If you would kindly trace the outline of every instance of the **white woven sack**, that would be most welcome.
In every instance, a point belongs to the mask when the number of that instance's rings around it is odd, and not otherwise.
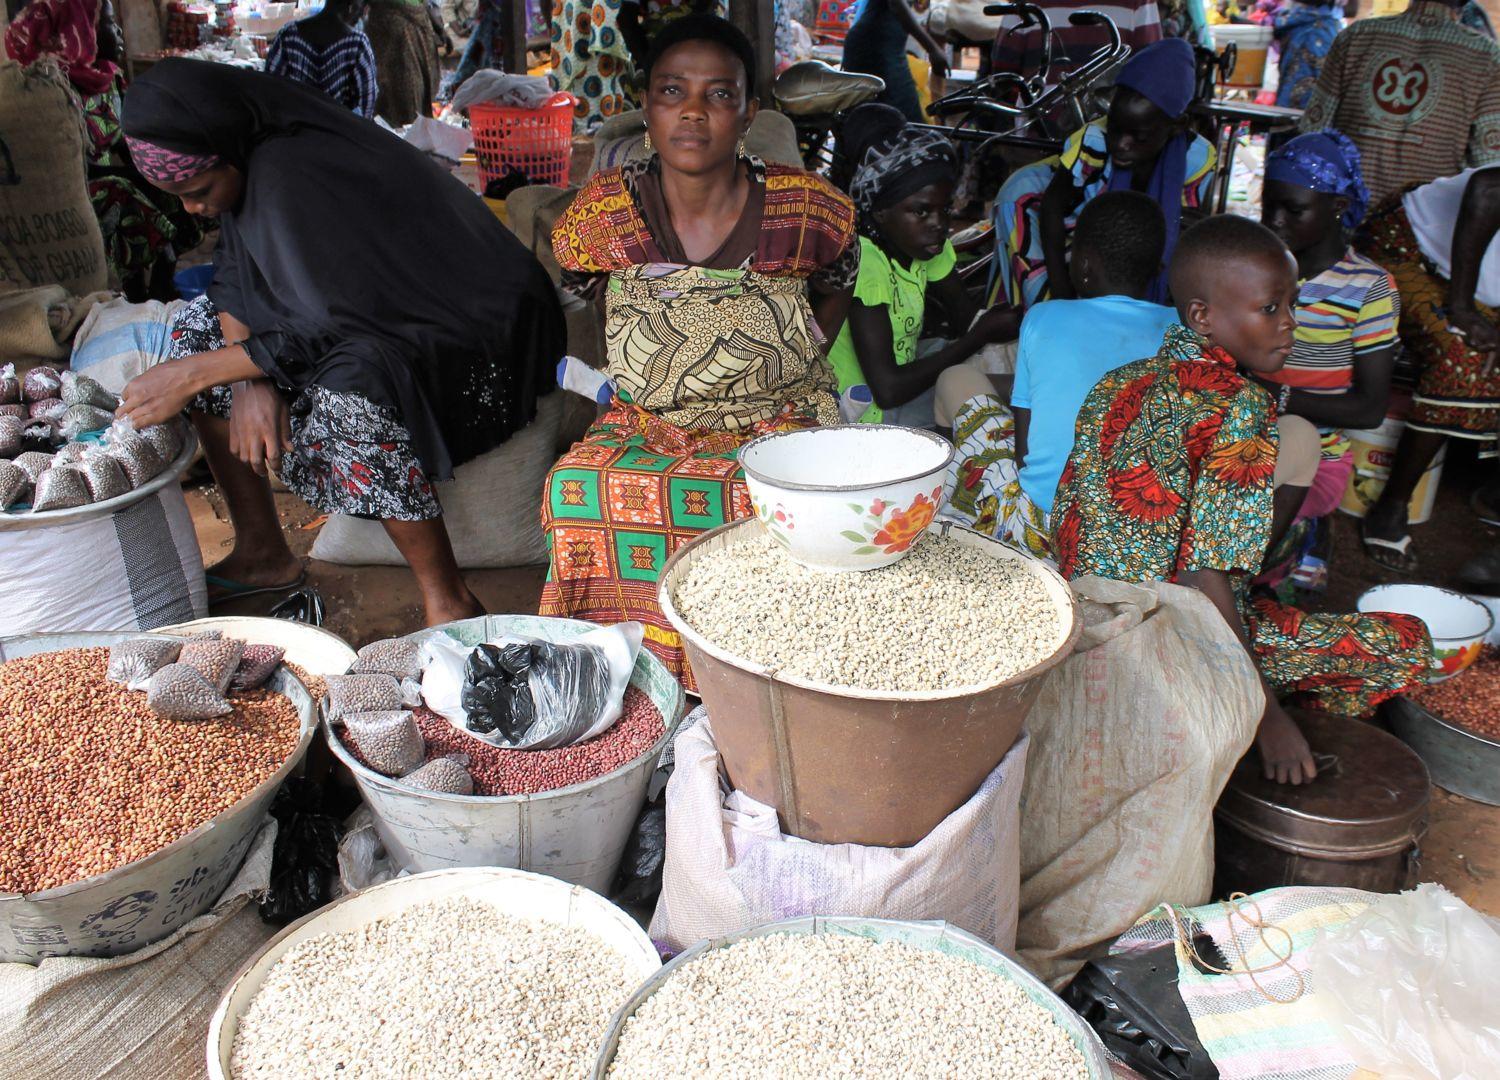
[[[557,457],[555,444],[562,414],[564,393],[555,392],[539,400],[536,417],[530,425],[490,452],[455,468],[454,480],[434,485],[459,568],[468,569],[509,567],[547,562],[548,553],[540,525],[541,499],[546,476]],[[333,514],[319,532],[311,551],[312,558],[338,564],[405,566],[405,561],[379,522]]]
[[[45,1077],[50,1080],[196,1080],[203,1076],[208,1022],[222,992],[238,970],[278,929],[264,923],[252,901],[269,883],[276,824],[268,819],[257,835],[241,869],[214,907],[167,938],[128,955],[103,959],[60,957],[37,964],[0,964],[0,1077]]]
[[[1086,627],[1073,656],[1048,674],[1027,721],[1031,744],[1022,803],[1021,888],[1017,949],[1024,964],[1055,987],[1069,981],[1084,963],[1162,902],[1193,906],[1209,900],[1213,867],[1213,809],[1237,762],[1251,746],[1265,704],[1258,673],[1238,639],[1208,599],[1195,589],[1164,583],[1129,584],[1088,576],[1070,582],[1083,607]]]
[[[30,633],[94,630],[148,630],[206,616],[207,599],[201,552],[181,487],[174,482],[113,514],[55,526],[0,531],[0,637]]]
[[[169,357],[171,320],[186,303],[180,300],[164,303],[156,301],[134,304],[121,297],[94,306],[77,330],[74,340],[70,366],[75,372],[88,375],[113,394],[120,395],[129,381]]]
[[[774,811],[737,792],[727,796],[721,783],[719,757],[707,719],[681,733],[674,741],[675,767],[667,788],[666,856],[661,896],[650,926],[650,936],[674,951],[766,922],[807,915],[822,915],[947,921],[1011,953],[1015,935],[1018,888],[1019,804],[1028,742],[1024,735],[974,794],[919,843],[907,848],[818,844],[781,834]]]

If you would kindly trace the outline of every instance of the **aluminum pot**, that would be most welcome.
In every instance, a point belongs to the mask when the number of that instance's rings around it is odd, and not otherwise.
[[[267,686],[291,699],[298,712],[301,732],[297,746],[279,769],[236,803],[180,839],[143,858],[90,878],[30,894],[0,893],[0,962],[34,963],[53,956],[116,956],[131,952],[166,937],[210,908],[219,897],[242,863],[280,785],[306,754],[316,729],[317,708],[305,686],[283,666]],[[66,649],[104,646],[149,635],[124,631],[19,636],[0,640],[0,661]]]
[[[478,866],[508,866],[548,874],[602,893],[609,889],[637,819],[645,803],[651,776],[683,713],[684,692],[662,663],[643,647],[629,683],[647,694],[663,716],[664,733],[643,756],[593,780],[531,795],[499,796],[462,796],[414,789],[366,768],[350,752],[329,725],[326,741],[349,770],[373,814],[375,827],[388,851],[403,865],[415,871]],[[592,624],[575,620],[496,614],[449,624],[413,636],[441,632],[470,647],[507,633],[564,641],[597,628]]]
[[[1425,830],[1431,783],[1421,758],[1390,734],[1360,720],[1298,710],[1297,718],[1319,764],[1319,776],[1311,783],[1298,786],[1277,784],[1262,777],[1259,756],[1252,751],[1237,767],[1216,808],[1215,897],[1292,885],[1349,887],[1388,893],[1404,888],[1415,865],[1418,842]]]

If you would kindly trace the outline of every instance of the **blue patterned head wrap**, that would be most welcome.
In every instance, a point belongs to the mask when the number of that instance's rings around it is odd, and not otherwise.
[[[1266,159],[1265,176],[1268,181],[1281,181],[1317,192],[1343,197],[1348,200],[1348,206],[1342,217],[1343,224],[1350,229],[1356,228],[1363,219],[1370,200],[1369,192],[1362,178],[1360,152],[1350,139],[1335,129],[1299,135]]]

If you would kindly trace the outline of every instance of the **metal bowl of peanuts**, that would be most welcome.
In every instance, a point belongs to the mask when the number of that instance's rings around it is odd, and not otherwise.
[[[390,881],[344,897],[284,929],[241,969],[224,993],[210,1023],[206,1051],[210,1080],[292,1080],[332,1076],[519,1076],[588,1077],[615,1011],[662,963],[648,936],[628,914],[592,891],[527,871],[489,867],[432,871]]]
[[[240,866],[280,784],[304,756],[317,729],[314,699],[300,680],[283,665],[263,690],[230,695],[236,711],[220,720],[189,722],[157,720],[179,727],[152,729],[144,695],[104,680],[107,645],[147,635],[125,632],[22,635],[0,640],[0,729],[6,728],[8,759],[0,764],[0,817],[5,820],[7,843],[29,841],[30,854],[3,871],[11,881],[0,895],[0,962],[35,963],[52,956],[114,956],[132,952],[173,933],[212,905]],[[125,718],[128,709],[133,740],[111,745],[111,717]],[[24,734],[29,724],[48,724],[48,738],[29,745]],[[161,767],[141,765],[139,755],[171,754]],[[111,814],[111,828],[90,827],[91,815]],[[67,785],[66,792],[34,789],[35,783]],[[49,756],[64,758],[66,767],[49,767]],[[23,756],[29,750],[44,757],[36,761]]]
[[[1392,699],[1383,706],[1383,715],[1392,732],[1421,756],[1435,785],[1445,790],[1487,804],[1500,806],[1500,650],[1489,646],[1476,663],[1450,680],[1417,689],[1409,695]]]
[[[654,1080],[658,1077],[708,1075],[736,1080],[770,1076],[792,1080],[837,1080],[865,1076],[990,1077],[999,1080],[1108,1080],[1112,1075],[1104,1049],[1091,1028],[1043,983],[991,945],[949,924],[848,917],[802,917],[771,923],[690,947],[654,974],[615,1015],[594,1068],[593,1080]]]

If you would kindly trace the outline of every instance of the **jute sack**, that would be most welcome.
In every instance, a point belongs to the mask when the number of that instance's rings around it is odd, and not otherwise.
[[[1018,882],[1019,802],[1028,753],[1026,737],[1017,742],[971,798],[942,821],[926,838],[907,848],[815,843],[782,834],[775,810],[738,793],[723,790],[719,757],[707,719],[684,730],[673,740],[674,768],[667,787],[666,846],[662,892],[650,926],[650,937],[678,952],[703,939],[727,935],[767,922],[810,914],[949,922],[1010,953],[1015,939]]]
[[[55,62],[41,61],[25,69],[10,61],[0,63],[0,291],[59,284],[78,297],[106,288],[108,272],[101,233],[87,190],[81,112]]]
[[[1022,801],[1021,884],[1017,951],[1028,969],[1055,986],[1068,982],[1084,963],[1159,904],[1198,905],[1209,899],[1213,867],[1213,809],[1234,767],[1252,743],[1265,704],[1257,671],[1238,639],[1208,599],[1195,589],[1163,583],[1129,584],[1088,576],[1070,582],[1083,607],[1086,626],[1073,656],[1049,674],[1026,722],[1031,739]]]
[[[262,922],[253,901],[269,884],[276,824],[268,818],[253,842],[244,864],[215,906],[170,937],[124,956],[102,959],[59,957],[38,964],[0,964],[0,1077],[46,1077],[51,1080],[196,1080],[203,1076],[208,1023],[221,993],[240,968],[278,929]]]

